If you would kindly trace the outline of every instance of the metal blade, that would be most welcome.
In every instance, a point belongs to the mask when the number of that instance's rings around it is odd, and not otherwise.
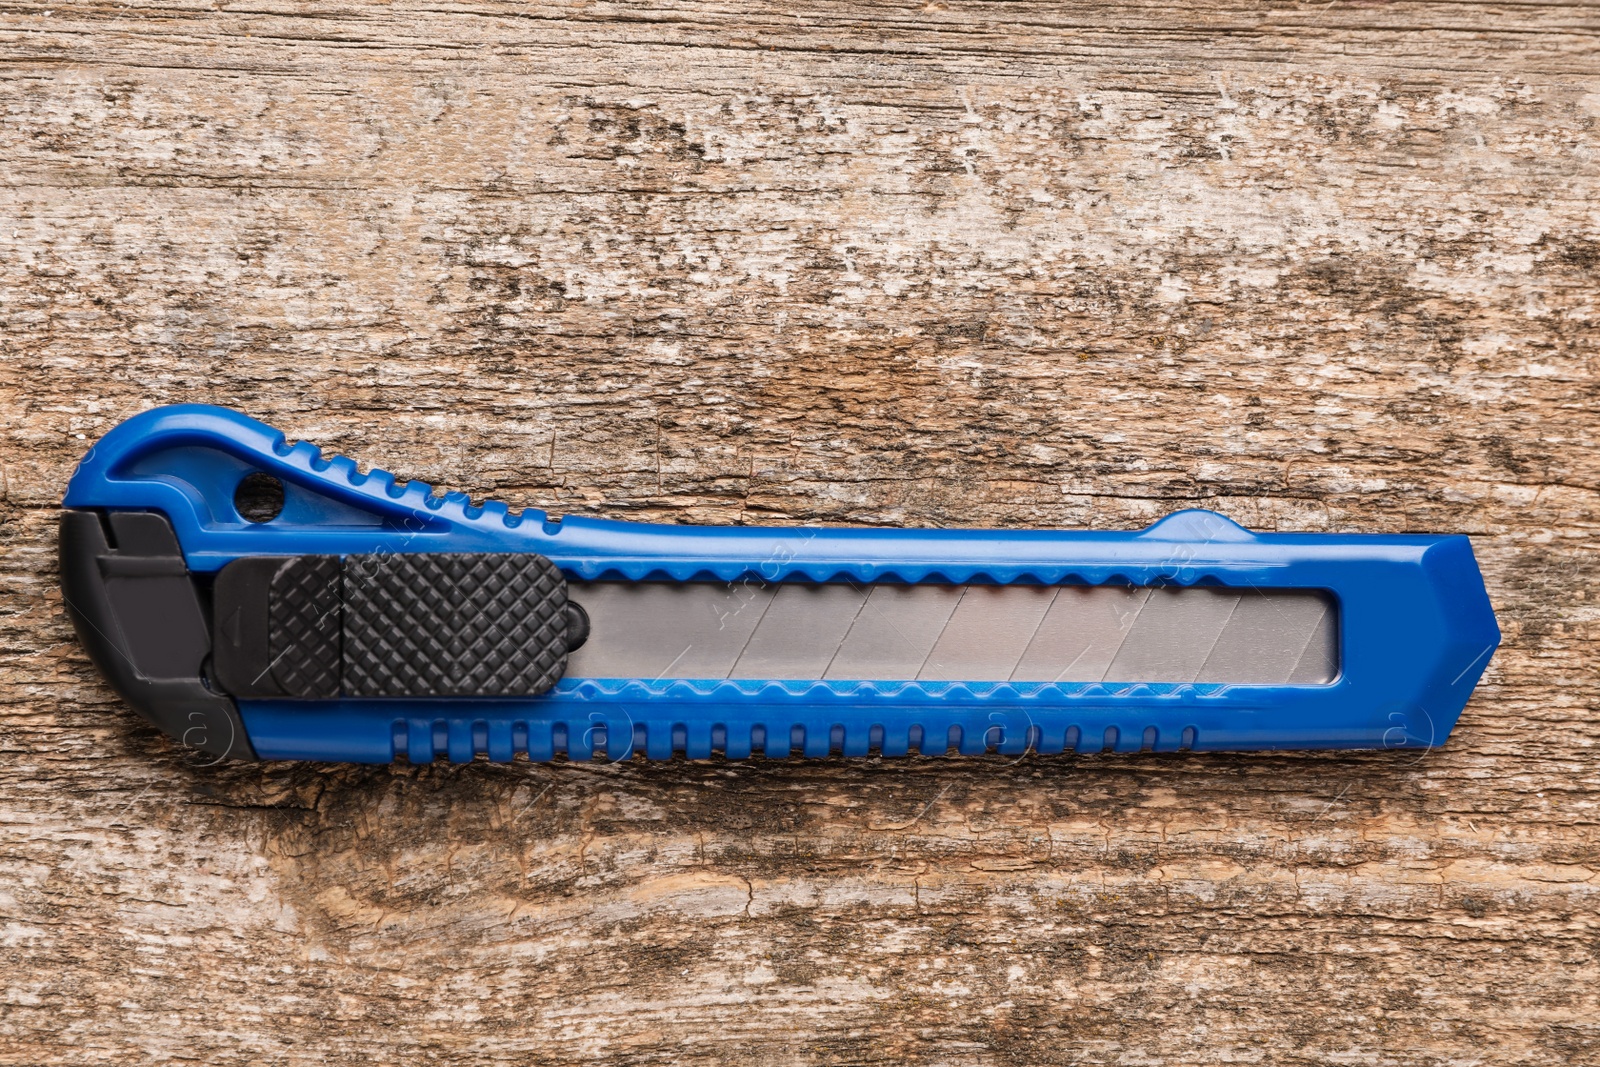
[[[1325,684],[1338,675],[1337,605],[1322,591],[938,584],[571,582],[568,595],[587,610],[592,624],[590,641],[569,656],[567,678],[725,679],[1287,684]]]

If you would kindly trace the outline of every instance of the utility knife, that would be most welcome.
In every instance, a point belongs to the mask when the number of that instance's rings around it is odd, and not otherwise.
[[[89,450],[68,485],[59,533],[63,602],[91,659],[128,705],[174,739],[222,758],[352,762],[830,756],[941,754],[1420,748],[1443,745],[1499,641],[1499,630],[1467,536],[1444,534],[1255,533],[1212,511],[1182,510],[1138,531],[695,526],[622,522],[511,509],[358,466],[226,408],[185,404],[153,409],[117,425]]]

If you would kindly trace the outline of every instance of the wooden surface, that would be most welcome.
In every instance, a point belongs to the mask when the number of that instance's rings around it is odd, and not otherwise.
[[[1600,1062],[1597,342],[1600,11],[1538,4],[817,4],[250,3],[10,3],[0,10],[0,552],[0,1063],[13,1064],[719,1063],[1547,1065]],[[560,512],[680,521],[1133,526],[1198,503],[1262,529],[1471,532],[1507,639],[1448,746],[1430,754],[367,768],[210,765],[145,728],[96,679],[61,612],[54,565],[56,507],[76,458],[117,420],[160,402],[233,404],[298,436],[408,476]]]

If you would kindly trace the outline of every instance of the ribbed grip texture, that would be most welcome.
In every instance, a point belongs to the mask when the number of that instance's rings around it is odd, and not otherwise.
[[[268,598],[270,667],[274,679],[289,695],[304,699],[327,699],[339,696],[341,681],[341,562],[338,556],[303,556],[287,559],[272,576]]]
[[[545,557],[529,553],[430,553],[346,557],[344,578],[343,693],[354,697],[528,695],[545,691],[559,679],[566,666],[566,586],[558,568]]]

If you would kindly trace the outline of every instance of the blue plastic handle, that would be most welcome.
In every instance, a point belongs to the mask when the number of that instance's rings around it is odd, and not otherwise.
[[[85,455],[67,489],[66,508],[157,511],[169,518],[191,572],[212,572],[240,556],[452,551],[534,551],[551,558],[570,579],[897,581],[1213,586],[1325,590],[1338,601],[1340,674],[1325,685],[877,682],[565,678],[542,697],[519,699],[240,700],[239,710],[256,753],[265,758],[387,762],[395,758],[572,758],[725,754],[896,755],[909,751],[1022,752],[1429,747],[1444,743],[1501,636],[1465,535],[1256,534],[1211,511],[1182,510],[1141,531],[941,530],[673,526],[511,513],[499,502],[473,507],[468,498],[375,470],[363,476],[348,457],[323,458],[319,449],[226,408],[183,404],[142,413],[114,428]],[[250,523],[234,509],[235,487],[254,471],[274,476],[286,487],[284,511],[269,523]]]

